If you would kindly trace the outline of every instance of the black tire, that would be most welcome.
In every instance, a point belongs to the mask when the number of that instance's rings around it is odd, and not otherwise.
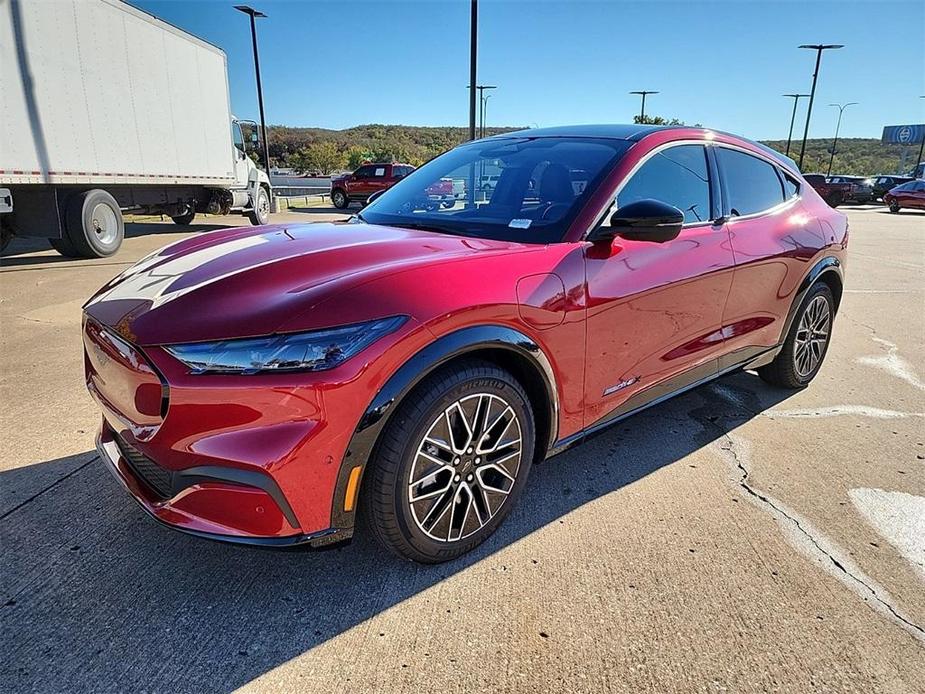
[[[124,237],[124,224],[119,206],[114,197],[104,190],[96,189],[76,194],[70,200],[67,207],[66,222],[66,232],[67,240],[78,256],[90,258],[111,256],[119,249]]]
[[[817,282],[809,291],[801,304],[787,335],[782,349],[773,362],[758,369],[759,376],[765,381],[776,386],[792,389],[805,388],[817,374],[825,358],[830,343],[835,313],[835,302],[830,288],[824,282]],[[803,359],[806,352],[801,350],[799,343],[807,336],[812,337],[816,335],[815,331],[806,329],[807,324],[813,324],[811,312],[820,300],[825,302],[826,330],[825,340],[816,350],[817,345],[810,344],[805,347],[811,353],[807,360]],[[804,317],[809,322],[804,324]]]
[[[522,387],[511,374],[487,362],[473,359],[440,370],[424,379],[402,403],[386,427],[377,445],[363,488],[363,510],[372,532],[379,542],[399,557],[423,563],[437,563],[451,560],[473,549],[491,535],[513,508],[528,477],[534,451],[534,421],[530,403]],[[424,474],[415,467],[418,461],[430,467],[435,458],[422,457],[425,436],[447,420],[444,413],[460,401],[470,412],[476,435],[459,429],[460,419],[455,420],[456,429],[469,438],[458,453],[452,453],[454,434],[448,433],[449,445],[429,445],[427,455],[434,454],[446,468]],[[497,429],[490,427],[479,438],[480,443],[497,431],[496,447],[506,437],[520,434],[519,455],[516,464],[503,458],[517,449],[506,440],[501,451],[483,452],[484,460],[477,457],[481,443],[465,451],[479,433],[479,410],[488,401],[480,422],[496,421],[497,413],[508,405],[520,428],[512,430],[513,420],[500,421]],[[421,492],[425,507],[417,506],[412,511],[412,471],[421,482],[420,490],[427,484],[446,485],[446,491],[434,491],[432,506],[427,493]],[[438,513],[429,533],[424,530],[430,515]],[[501,478],[496,461],[503,461],[506,473]],[[446,525],[446,539],[437,539],[431,533],[443,534],[444,520]],[[450,539],[457,520],[459,526],[456,539]],[[469,496],[464,508],[458,506],[464,494]],[[489,492],[493,485],[498,485],[498,491]],[[425,516],[419,523],[416,512]]]
[[[269,223],[270,207],[270,197],[266,187],[260,185],[257,190],[256,199],[251,210],[248,211],[248,217],[252,224],[256,226],[265,225]]]
[[[349,198],[346,193],[346,192],[340,189],[334,189],[331,194],[331,201],[337,209],[346,209],[349,205]]]
[[[187,207],[186,212],[180,215],[170,217],[174,223],[180,225],[190,225],[196,217],[196,208],[195,204],[188,204]]]
[[[13,231],[4,223],[0,221],[0,251],[5,250],[11,241],[14,235]]]
[[[892,200],[889,204],[889,212],[895,214],[899,214],[901,208],[896,200]]]
[[[80,257],[80,254],[67,237],[63,237],[61,238],[49,238],[48,240],[53,249],[57,251],[61,255],[65,257],[72,258]]]
[[[832,193],[825,198],[825,202],[832,208],[836,208],[844,202],[844,198],[843,195],[836,193]]]

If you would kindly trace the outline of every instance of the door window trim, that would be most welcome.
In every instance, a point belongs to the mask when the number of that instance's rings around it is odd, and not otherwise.
[[[723,167],[717,155],[716,159],[720,177],[720,184],[723,190],[723,208],[726,224],[733,224],[737,222],[777,213],[795,204],[802,199],[802,182],[791,174],[791,178],[795,178],[797,183],[797,190],[796,194],[769,208],[746,215],[732,216],[728,196],[728,188]],[[753,157],[773,167],[777,173],[783,195],[785,191],[784,178],[788,173],[780,166],[769,158],[747,149],[733,144],[715,142],[710,144],[716,148],[724,148],[734,150]]]
[[[686,223],[682,225],[682,229],[686,229],[710,226],[715,226],[717,203],[722,207],[720,194],[721,186],[719,180],[713,180],[714,170],[709,149],[714,144],[709,141],[697,139],[684,139],[662,143],[648,152],[640,159],[614,188],[608,198],[609,202],[605,204],[596,217],[596,221],[582,236],[582,240],[586,240],[588,234],[600,227],[613,211],[620,193],[625,186],[648,160],[668,149],[681,146],[694,145],[704,148],[707,166],[711,213],[711,219],[707,221]]]

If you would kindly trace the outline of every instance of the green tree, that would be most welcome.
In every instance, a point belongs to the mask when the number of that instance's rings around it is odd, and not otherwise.
[[[667,119],[660,116],[654,116],[650,115],[642,116],[638,115],[633,118],[635,124],[660,125],[685,125],[685,123],[677,118]]]
[[[370,161],[372,158],[372,154],[367,148],[357,145],[352,145],[347,149],[346,154],[347,168],[354,171],[366,161]]]
[[[316,141],[297,151],[295,159],[298,163],[293,165],[302,170],[317,170],[324,174],[328,174],[335,170],[344,166],[345,158],[334,142],[330,141]]]

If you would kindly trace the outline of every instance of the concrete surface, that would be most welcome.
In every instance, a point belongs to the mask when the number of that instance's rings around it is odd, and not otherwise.
[[[0,538],[3,553],[0,607],[0,687],[5,691],[149,691],[464,692],[474,691],[913,692],[925,690],[925,314],[925,214],[865,210],[849,210],[851,237],[847,287],[826,363],[811,388],[795,393],[772,389],[748,373],[732,376],[651,409],[536,469],[518,508],[489,542],[462,560],[435,568],[399,563],[362,536],[349,547],[322,553],[273,553],[207,543],[159,527],[146,518],[102,467],[91,449],[98,415],[83,387],[79,336],[80,304],[97,286],[160,245],[200,230],[159,223],[132,224],[124,247],[114,259],[69,261],[15,239],[0,267],[2,463],[0,467]],[[275,216],[273,221],[312,221],[337,216],[318,208]],[[209,219],[206,228],[239,220]]]

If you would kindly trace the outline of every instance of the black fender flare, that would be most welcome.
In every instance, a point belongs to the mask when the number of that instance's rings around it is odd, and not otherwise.
[[[340,465],[332,502],[331,527],[341,529],[352,528],[355,521],[356,507],[355,498],[348,500],[347,493],[352,471],[359,466],[361,470],[353,485],[361,484],[363,474],[380,435],[396,407],[417,384],[436,369],[454,358],[485,349],[510,351],[527,360],[542,377],[549,409],[549,439],[545,448],[551,448],[556,439],[558,420],[558,398],[554,373],[548,358],[534,339],[511,327],[496,325],[479,325],[460,329],[442,336],[423,348],[406,361],[388,380],[377,393],[362,416],[352,436]]]
[[[831,256],[825,256],[815,263],[803,279],[791,305],[780,338],[781,345],[789,333],[798,310],[810,288],[826,273],[835,273],[843,286],[844,281],[842,265],[838,258]]]

